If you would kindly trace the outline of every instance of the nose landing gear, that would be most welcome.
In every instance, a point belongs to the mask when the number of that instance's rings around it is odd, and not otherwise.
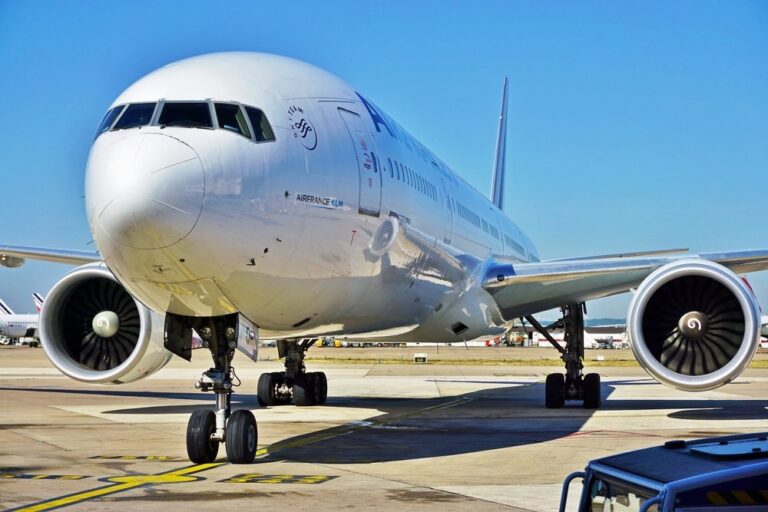
[[[259,380],[257,394],[260,405],[265,406],[285,405],[291,403],[302,406],[324,404],[327,399],[327,378],[323,372],[306,372],[304,361],[305,353],[315,340],[281,340],[277,341],[278,355],[285,358],[285,371],[262,374]]]
[[[193,326],[207,344],[213,359],[214,367],[205,372],[195,387],[205,392],[211,391],[216,394],[216,410],[201,409],[194,412],[189,421],[187,429],[187,450],[190,460],[195,463],[206,463],[215,461],[220,443],[225,443],[228,461],[232,463],[245,464],[253,462],[257,451],[258,433],[256,421],[252,413],[247,410],[231,411],[231,397],[234,387],[240,386],[240,381],[237,377],[231,363],[237,344],[237,315],[199,320],[200,325]]]

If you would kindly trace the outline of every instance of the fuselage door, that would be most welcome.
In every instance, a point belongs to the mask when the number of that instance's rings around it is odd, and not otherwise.
[[[381,199],[381,175],[378,157],[375,151],[373,140],[359,115],[339,107],[338,111],[349,132],[357,161],[359,176],[359,213],[378,217],[380,213]]]

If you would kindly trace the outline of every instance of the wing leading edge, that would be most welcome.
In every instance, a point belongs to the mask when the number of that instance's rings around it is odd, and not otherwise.
[[[95,252],[49,249],[44,248],[17,246],[8,246],[0,245],[0,266],[16,267],[21,265],[27,259],[46,261],[66,264],[79,265],[102,261],[100,254]]]
[[[739,252],[665,255],[643,257],[609,258],[604,257],[546,261],[533,263],[509,263],[502,261],[493,261],[487,268],[483,282],[484,289],[492,295],[499,307],[504,318],[509,319],[558,307],[565,304],[576,303],[625,292],[637,286],[654,270],[666,264],[683,259],[706,260],[718,263],[737,273],[743,273],[768,270],[768,250],[740,251]]]

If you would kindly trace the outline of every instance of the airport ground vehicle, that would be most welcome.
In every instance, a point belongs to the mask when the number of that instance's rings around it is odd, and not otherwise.
[[[660,446],[627,452],[591,461],[584,472],[573,473],[565,479],[559,511],[565,511],[568,488],[572,481],[580,477],[583,481],[583,489],[578,508],[580,512],[596,511],[603,512],[700,512],[709,511],[728,512],[732,511],[747,512],[768,511],[768,433],[709,438],[691,441],[674,440]]]

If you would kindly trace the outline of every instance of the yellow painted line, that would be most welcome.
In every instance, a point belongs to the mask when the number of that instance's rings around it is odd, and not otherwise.
[[[15,512],[41,512],[63,507],[105,496],[129,490],[146,485],[161,483],[176,483],[197,480],[197,477],[186,477],[186,475],[207,470],[226,463],[207,463],[182,468],[154,475],[137,475],[108,478],[114,484],[43,501],[11,510]],[[124,479],[124,481],[117,480]]]
[[[223,462],[195,465],[154,475],[133,475],[122,477],[110,477],[106,479],[111,485],[47,500],[13,509],[7,512],[43,512],[79,503],[85,501],[129,490],[146,485],[169,483],[179,483],[193,480],[176,478],[210,469],[227,463]],[[299,447],[336,437],[348,433],[369,428],[373,426],[384,425],[437,410],[445,409],[470,402],[472,398],[460,397],[450,401],[403,414],[384,420],[370,420],[362,424],[344,425],[325,433],[307,437],[293,442],[279,442],[257,450],[256,457],[261,458],[291,448]]]
[[[270,475],[258,473],[247,473],[234,476],[223,480],[218,481],[222,483],[242,483],[291,484],[316,484],[323,483],[336,478],[338,476],[324,475]]]
[[[125,483],[127,484],[111,485],[80,493],[70,495],[45,501],[17,509],[13,509],[14,512],[37,512],[46,511],[74,504],[103,496],[108,495],[138,487],[143,484],[135,483]]]
[[[37,475],[33,474],[11,473],[0,473],[0,479],[14,479],[37,480],[79,480],[89,478],[89,475],[70,475],[58,474],[54,475],[50,474],[39,474]]]

